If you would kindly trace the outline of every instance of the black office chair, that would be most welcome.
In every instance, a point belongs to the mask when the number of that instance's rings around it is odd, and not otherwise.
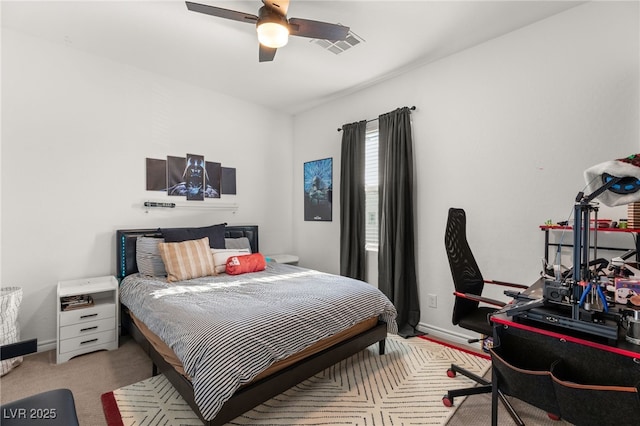
[[[493,330],[488,317],[499,308],[505,306],[504,302],[481,296],[485,283],[521,289],[527,289],[525,285],[509,283],[484,279],[466,239],[466,217],[464,209],[450,208],[445,235],[445,245],[455,288],[455,299],[452,320],[453,324],[486,336],[493,336]],[[454,377],[459,373],[477,382],[480,386],[449,391],[442,399],[444,406],[452,406],[455,397],[479,394],[492,392],[491,382],[454,364],[447,371],[448,377]],[[525,425],[501,392],[500,398],[511,416],[518,425]],[[498,307],[480,306],[480,302]],[[469,343],[477,342],[481,339],[469,339]]]
[[[73,393],[68,389],[54,389],[1,405],[2,420],[0,422],[1,426],[34,426],[38,425],[49,426],[79,426]],[[24,341],[0,346],[0,359],[4,360],[29,354],[37,351],[37,338]]]

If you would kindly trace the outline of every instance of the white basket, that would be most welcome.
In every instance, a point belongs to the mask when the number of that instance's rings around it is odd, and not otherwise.
[[[23,295],[22,288],[18,287],[2,287],[0,290],[0,345],[15,343],[19,340],[19,328],[17,324],[17,320],[19,309]],[[22,362],[23,357],[21,356],[0,362],[0,376],[4,375]]]

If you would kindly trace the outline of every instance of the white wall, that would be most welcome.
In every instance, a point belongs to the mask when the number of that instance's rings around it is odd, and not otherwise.
[[[55,289],[58,280],[115,274],[115,230],[123,228],[206,225],[223,222],[260,225],[261,252],[290,252],[292,244],[292,117],[259,106],[185,84],[3,28],[2,40],[2,286],[23,286],[24,296],[20,317],[23,338],[39,338],[40,345],[46,345],[55,339]],[[184,198],[145,191],[145,158],[164,158],[168,155],[184,156],[188,153],[203,154],[206,160],[237,168],[237,195],[207,202],[238,203],[239,212],[179,209],[146,213],[141,204],[147,199],[185,202]]]
[[[452,281],[443,246],[444,230],[448,207],[463,207],[468,213],[468,238],[485,277],[529,284],[537,279],[543,250],[543,234],[537,227],[549,218],[557,222],[568,218],[577,192],[584,188],[583,171],[591,165],[639,152],[639,15],[637,2],[590,2],[375,86],[296,116],[294,123],[294,168],[301,170],[303,162],[332,156],[334,160],[334,222],[303,222],[302,184],[294,180],[294,245],[302,264],[331,272],[339,272],[339,207],[340,134],[335,129],[346,123],[372,118],[399,107],[417,105],[413,118],[416,171],[417,256],[422,328],[435,332],[469,333],[451,325]],[[626,209],[602,209],[599,217],[626,218]],[[438,295],[438,308],[427,308],[427,293]],[[503,297],[499,291],[490,296]]]
[[[417,252],[423,327],[433,330],[455,331],[450,322],[452,284],[443,247],[443,231],[448,207],[465,207],[469,217],[469,238],[486,277],[531,283],[538,275],[543,235],[537,228],[545,219],[562,220],[568,216],[576,193],[583,187],[582,170],[591,165],[638,151],[639,129],[638,3],[592,2],[292,118],[261,107],[4,29],[2,33],[1,261],[1,286],[20,285],[25,293],[20,319],[24,338],[37,337],[43,346],[55,339],[55,285],[58,280],[115,273],[115,230],[121,228],[212,224],[224,221],[234,224],[258,224],[261,228],[261,252],[292,252],[300,255],[300,264],[330,272],[339,271],[339,207],[340,134],[335,130],[345,123],[371,118],[400,106],[418,106],[413,116],[417,182]],[[184,155],[189,151],[238,169],[238,196],[221,200],[240,204],[239,212],[184,210],[143,212],[142,201],[158,197],[145,191],[144,158]],[[305,161],[334,157],[334,220],[330,222],[303,222],[302,166]],[[438,294],[438,309],[427,308],[427,293]],[[620,209],[609,212],[614,219],[625,215]],[[238,126],[239,119],[252,124]]]

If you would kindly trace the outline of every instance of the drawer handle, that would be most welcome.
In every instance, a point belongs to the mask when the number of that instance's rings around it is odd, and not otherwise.
[[[96,329],[99,327],[97,326],[92,326],[94,327],[83,328],[79,331],[82,332],[83,332]]]
[[[93,339],[81,342],[80,343],[81,345],[89,343],[92,343],[98,341],[98,338],[95,338]]]
[[[94,317],[98,315],[99,314],[96,313],[92,314],[84,315],[80,316],[80,319],[88,318],[90,317]]]

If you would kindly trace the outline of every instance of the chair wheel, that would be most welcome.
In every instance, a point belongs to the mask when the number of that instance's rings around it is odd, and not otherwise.
[[[451,378],[457,377],[456,376],[456,372],[450,368],[447,371],[447,376]]]
[[[562,418],[558,415],[551,413],[547,413],[549,419],[556,421],[560,421],[561,419]]]
[[[449,398],[449,397],[445,395],[442,399],[442,402],[444,406],[448,407],[452,407],[453,405],[453,398]]]

